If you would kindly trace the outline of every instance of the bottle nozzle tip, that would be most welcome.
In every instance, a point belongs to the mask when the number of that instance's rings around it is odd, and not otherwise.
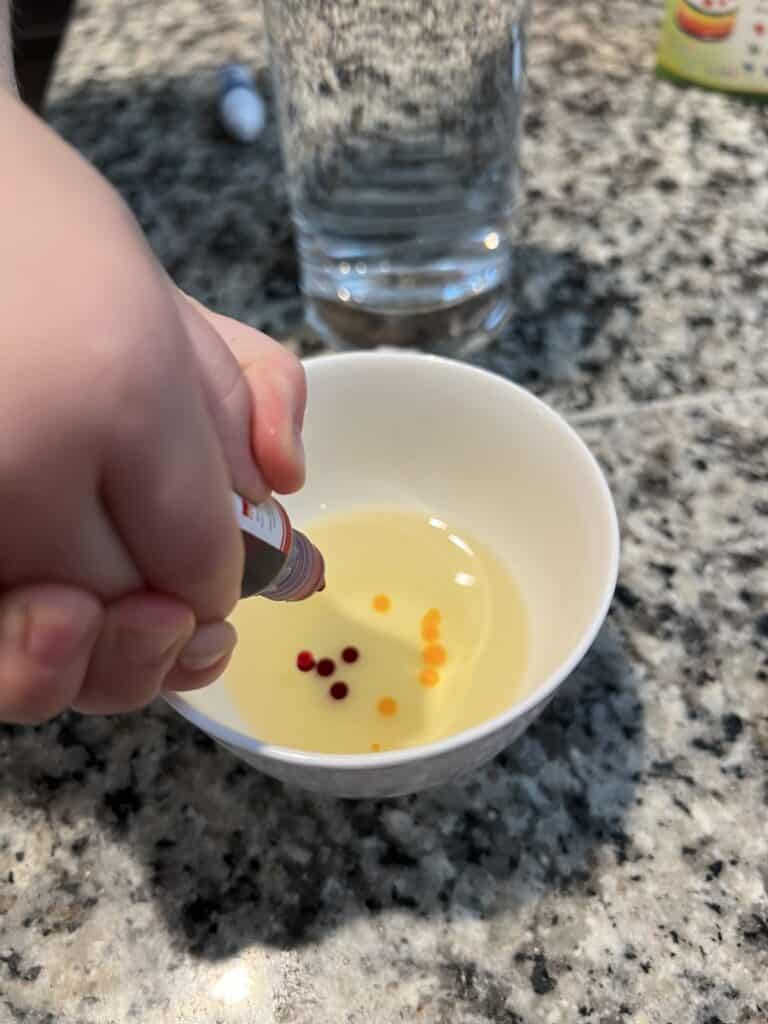
[[[325,588],[325,567],[322,555],[305,535],[295,529],[289,555],[283,571],[268,589],[264,591],[264,595],[272,599],[293,602],[302,601]]]

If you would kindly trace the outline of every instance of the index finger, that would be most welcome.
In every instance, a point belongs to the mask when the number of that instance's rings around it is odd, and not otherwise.
[[[307,399],[306,376],[301,362],[282,345],[256,329],[224,315],[213,312],[192,298],[180,294],[180,300],[188,304],[225,345],[239,366],[251,398],[250,440],[253,457],[267,485],[279,493],[291,493],[303,486],[305,471],[301,434]],[[198,357],[207,364],[211,380],[225,377],[226,361],[217,359],[213,347],[194,327],[194,322],[185,317],[193,342],[198,346]],[[220,387],[232,403],[237,392],[230,380],[222,380]]]
[[[240,596],[244,556],[243,545],[233,509],[230,474],[207,411],[192,359],[185,360],[183,351],[170,367],[141,365],[135,369],[135,391],[127,389],[131,400],[115,411],[116,430],[104,469],[103,493],[106,507],[146,586],[181,600],[191,607],[199,624],[226,618]]]

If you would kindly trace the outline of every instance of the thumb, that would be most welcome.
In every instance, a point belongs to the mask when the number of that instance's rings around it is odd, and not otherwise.
[[[301,488],[305,477],[304,454],[301,432],[306,402],[306,383],[302,364],[281,345],[255,329],[228,317],[212,312],[193,299],[179,293],[180,311],[200,364],[202,379],[214,424],[232,475],[234,487],[244,496],[254,501],[263,500],[272,489],[280,493],[289,493]]]

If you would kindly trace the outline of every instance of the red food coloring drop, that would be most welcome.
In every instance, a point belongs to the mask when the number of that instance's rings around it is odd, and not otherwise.
[[[299,670],[303,672],[310,672],[315,666],[315,660],[311,652],[304,650],[297,655],[296,663]]]
[[[341,681],[337,681],[330,687],[329,692],[332,698],[336,700],[341,700],[346,698],[349,692],[347,684]]]
[[[355,663],[359,658],[359,652],[357,648],[353,646],[349,646],[344,648],[341,655],[343,662],[350,664]]]
[[[326,677],[332,675],[335,670],[335,664],[333,660],[329,658],[321,658],[317,664],[317,671],[320,676]]]

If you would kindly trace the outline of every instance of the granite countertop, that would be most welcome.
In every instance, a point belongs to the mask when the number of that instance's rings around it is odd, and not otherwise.
[[[768,114],[738,101],[657,81],[652,74],[660,5],[627,0],[539,1],[534,16],[525,157],[528,171],[522,218],[521,309],[515,323],[480,361],[523,382],[569,416],[602,460],[616,496],[625,535],[621,581],[609,620],[586,664],[525,738],[465,784],[381,804],[336,802],[290,791],[245,767],[163,707],[113,720],[66,717],[40,729],[0,729],[0,1021],[28,1024],[198,1024],[395,1024],[744,1024],[768,1021],[768,281],[765,222],[768,205]],[[243,149],[219,137],[212,114],[215,67],[233,56],[263,68],[264,46],[257,5],[229,0],[83,0],[61,57],[47,113],[54,124],[105,171],[132,204],[164,262],[186,290],[299,346],[297,280],[273,123],[256,148]]]

